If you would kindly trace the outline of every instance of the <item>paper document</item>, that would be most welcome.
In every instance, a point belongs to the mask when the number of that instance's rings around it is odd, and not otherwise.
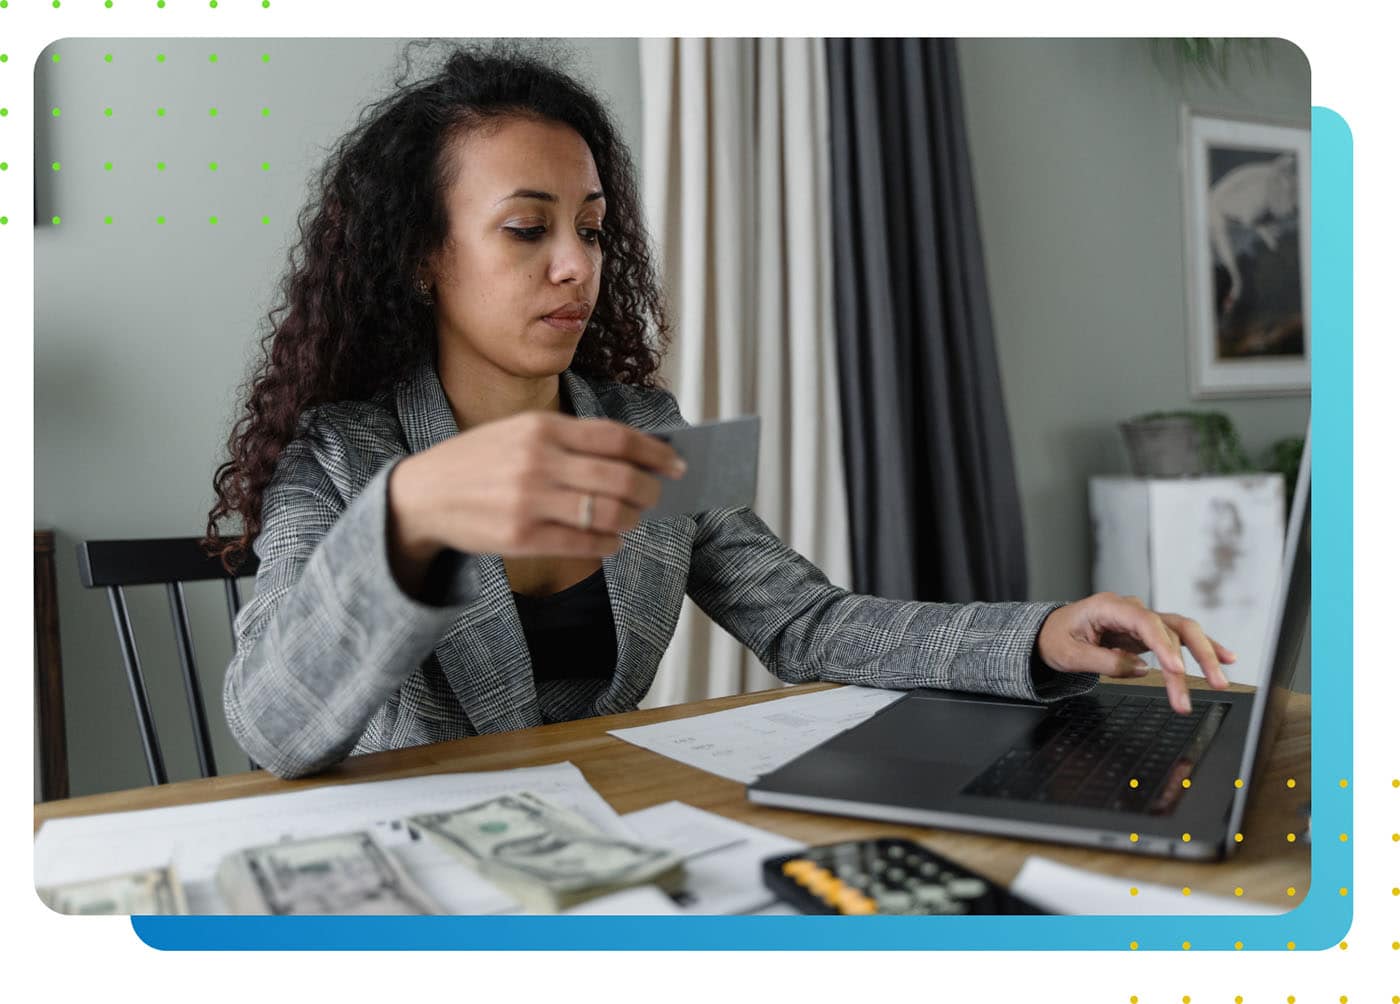
[[[669,849],[683,858],[686,874],[684,892],[679,895],[680,911],[689,914],[733,914],[758,912],[778,902],[762,881],[761,864],[765,858],[800,850],[805,844],[674,800],[623,817],[645,843]]]
[[[327,787],[182,806],[51,820],[44,824],[34,840],[34,875],[36,886],[57,885],[157,867],[172,867],[186,894],[190,913],[227,913],[213,880],[223,857],[235,851],[274,842],[366,830],[395,855],[411,877],[449,913],[516,912],[515,901],[423,839],[415,839],[399,820],[416,813],[455,809],[509,791],[530,790],[574,811],[609,834],[636,840],[636,835],[571,763],[493,772],[462,772]]]
[[[905,691],[846,686],[841,688],[773,700],[725,711],[639,727],[611,730],[609,734],[638,746],[735,781],[751,783],[839,733],[860,724],[903,695]]]
[[[1282,913],[1286,910],[1238,898],[1218,896],[1194,891],[1187,895],[1179,888],[1109,876],[1063,864],[1038,856],[1030,856],[1010,886],[1013,893],[1053,913],[1062,914],[1125,915],[1265,915]]]

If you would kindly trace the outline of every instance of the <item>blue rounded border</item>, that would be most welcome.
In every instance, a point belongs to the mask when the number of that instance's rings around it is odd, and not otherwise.
[[[1339,780],[1352,777],[1352,135],[1341,115],[1319,106],[1312,113],[1312,183],[1313,519],[1312,574],[1319,587],[1313,589],[1313,839],[1311,892],[1295,910],[1273,917],[994,917],[952,918],[491,916],[435,917],[132,917],[133,930],[147,944],[158,949],[487,950],[767,950],[781,949],[926,950],[1127,950],[1132,940],[1143,950],[1232,950],[1238,940],[1246,950],[1319,949],[1335,946],[1351,924],[1351,899],[1338,891],[1352,885],[1352,802]]]

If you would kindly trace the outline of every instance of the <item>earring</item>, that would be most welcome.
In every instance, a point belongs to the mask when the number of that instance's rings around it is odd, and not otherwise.
[[[432,304],[434,300],[431,290],[425,280],[420,276],[415,281],[414,286],[414,290],[419,300],[425,304]]]

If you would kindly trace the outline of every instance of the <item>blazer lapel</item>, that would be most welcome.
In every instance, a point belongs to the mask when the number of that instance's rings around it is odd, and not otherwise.
[[[660,659],[674,632],[684,596],[686,576],[675,574],[678,543],[687,560],[695,525],[683,515],[662,520],[645,520],[622,536],[620,550],[601,559],[615,624],[617,659],[615,673],[607,689],[595,699],[593,714],[611,714],[635,709],[650,688]],[[608,415],[589,383],[568,369],[561,375],[577,418],[606,417],[627,423],[628,415]]]
[[[481,595],[461,611],[433,651],[449,684],[478,734],[507,731],[541,724],[531,662],[504,566],[499,555],[477,555]],[[411,453],[420,453],[459,432],[434,366],[427,362],[396,390],[398,414]]]
[[[693,521],[681,516],[645,522],[623,535],[621,548],[601,561],[615,622],[617,661],[613,679],[593,703],[593,714],[609,714],[634,709],[652,685],[658,664],[673,634],[684,597],[685,576],[675,574],[677,565],[686,566],[694,530]],[[447,681],[479,735],[542,724],[529,653],[501,556],[477,555],[481,595],[461,611],[434,650]],[[397,408],[410,452],[418,454],[459,432],[434,366],[427,362],[397,389]],[[627,415],[609,415],[590,385],[581,377],[566,369],[560,379],[578,418],[608,417],[627,422]]]

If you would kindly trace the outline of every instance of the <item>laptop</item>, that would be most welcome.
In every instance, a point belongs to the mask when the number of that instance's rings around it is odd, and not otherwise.
[[[1232,855],[1255,773],[1267,758],[1279,726],[1310,608],[1310,432],[1302,454],[1262,666],[1270,667],[1270,678],[1252,694],[1193,689],[1190,717],[1176,714],[1159,688],[1103,683],[1088,694],[1047,705],[938,689],[914,689],[865,722],[838,735],[748,786],[749,801],[770,806],[1191,859],[1215,859]]]

